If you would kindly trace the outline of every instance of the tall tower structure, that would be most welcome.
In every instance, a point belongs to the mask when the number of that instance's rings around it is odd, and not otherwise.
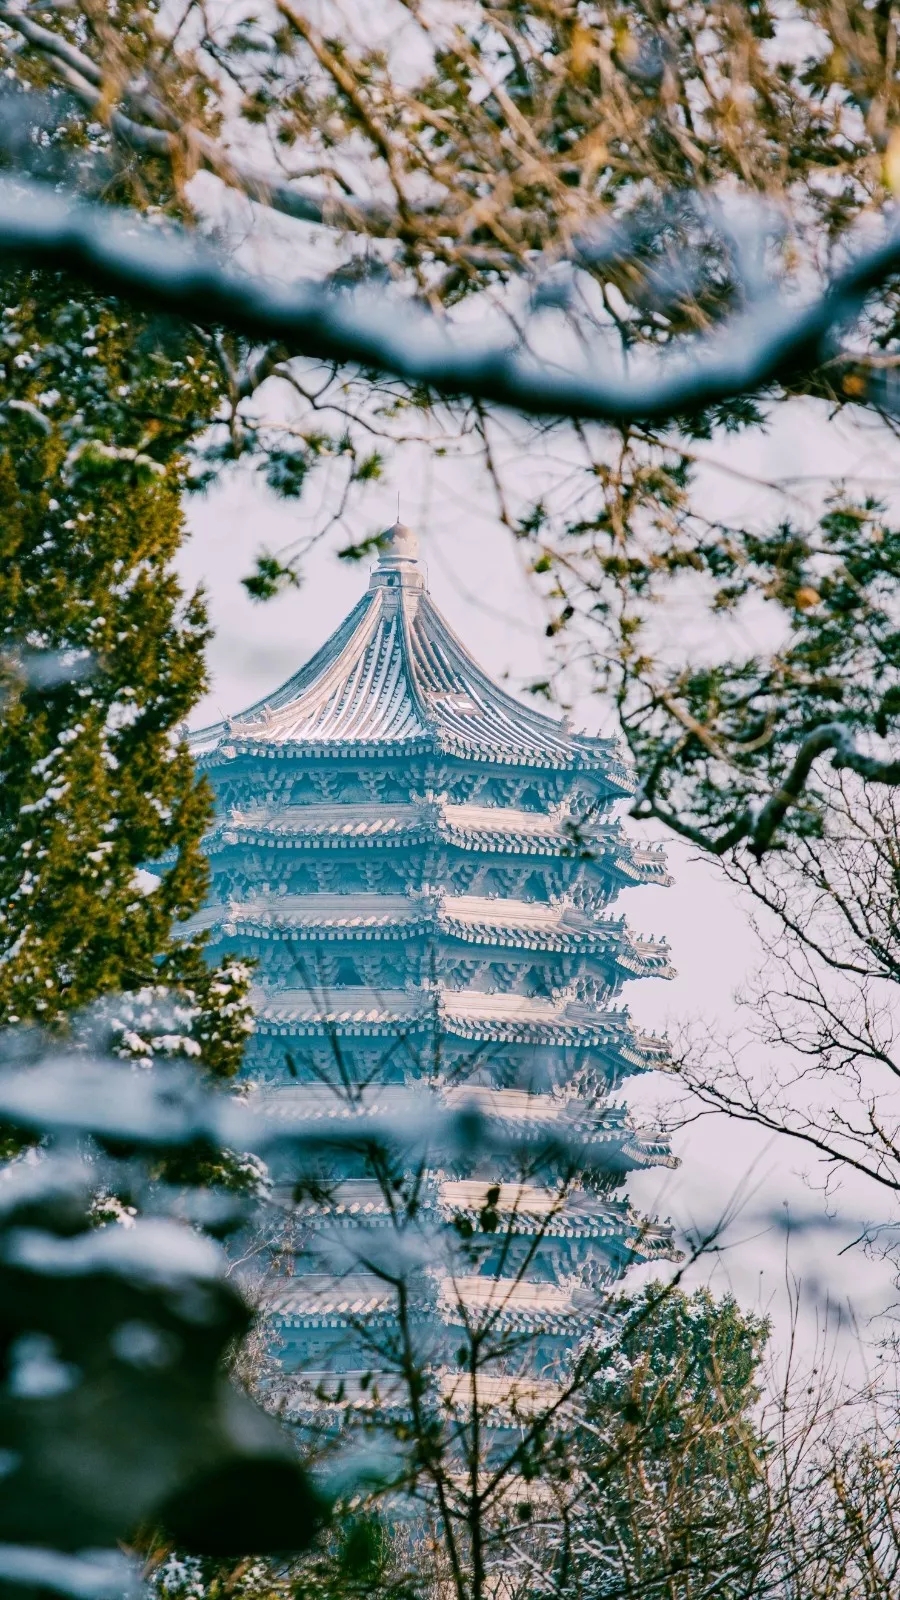
[[[633,844],[611,812],[632,785],[613,742],[584,735],[512,698],[481,672],[431,601],[414,534],[399,524],[389,531],[365,596],[309,663],[272,695],[193,737],[194,756],[214,787],[218,815],[206,843],[211,869],[210,903],[192,925],[207,928],[212,952],[235,951],[256,961],[255,1031],[247,1056],[247,1075],[268,1085],[280,1109],[388,1104],[396,1086],[423,1078],[446,1100],[474,1097],[520,1134],[566,1128],[603,1150],[603,1175],[554,1204],[539,1183],[499,1184],[490,1203],[525,1253],[507,1249],[501,1267],[489,1250],[449,1297],[433,1284],[431,1313],[448,1326],[495,1294],[497,1272],[511,1274],[503,1304],[504,1326],[534,1330],[533,1366],[547,1368],[584,1322],[585,1290],[615,1279],[630,1260],[666,1250],[666,1230],[642,1226],[619,1192],[628,1170],[670,1159],[661,1141],[635,1128],[609,1097],[629,1075],[659,1064],[664,1045],[637,1032],[615,996],[628,978],[670,973],[665,944],[635,937],[609,908],[623,887],[667,881],[663,853]],[[313,1256],[274,1293],[286,1364],[317,1384],[324,1373],[359,1371],[358,1330],[390,1324],[393,1289],[374,1271],[320,1271]],[[371,1179],[350,1170],[328,1199],[307,1204],[311,1230],[322,1220],[372,1231],[392,1225],[385,1196]],[[486,1177],[436,1169],[422,1185],[422,1206],[463,1226],[484,1216]]]

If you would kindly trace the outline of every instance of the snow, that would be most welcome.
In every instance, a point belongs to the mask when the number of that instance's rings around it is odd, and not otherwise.
[[[210,1283],[222,1280],[226,1260],[220,1248],[209,1238],[162,1218],[140,1218],[129,1228],[114,1226],[85,1232],[68,1238],[31,1228],[10,1229],[3,1243],[3,1256],[9,1264],[47,1275],[75,1277],[98,1272],[118,1274],[142,1284],[178,1288],[198,1279]]]
[[[8,1392],[18,1399],[48,1399],[67,1393],[79,1383],[81,1374],[78,1368],[59,1359],[54,1342],[47,1334],[33,1332],[22,1335],[11,1344],[8,1356],[9,1368],[6,1384]]]
[[[0,1579],[17,1587],[71,1596],[73,1600],[122,1600],[131,1592],[137,1592],[137,1568],[118,1551],[94,1551],[80,1555],[64,1555],[42,1548],[6,1544],[0,1546]]]

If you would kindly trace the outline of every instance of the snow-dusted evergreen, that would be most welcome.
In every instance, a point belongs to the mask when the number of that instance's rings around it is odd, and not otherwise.
[[[203,592],[184,592],[174,565],[183,537],[184,443],[188,419],[202,414],[208,385],[186,341],[172,333],[162,350],[144,320],[92,295],[72,296],[63,282],[22,271],[9,278],[0,317],[0,806],[0,1023],[84,1038],[142,1062],[182,1056],[222,1079],[236,1073],[246,1037],[248,974],[237,961],[212,969],[199,941],[185,942],[176,926],[203,906],[207,870],[200,844],[211,813],[210,794],[196,776],[181,728],[206,686],[204,657],[209,631]]]
[[[603,1176],[571,1190],[562,1207],[539,1181],[490,1188],[491,1174],[434,1170],[423,1183],[420,1209],[465,1231],[484,1224],[486,1204],[496,1215],[497,1237],[515,1233],[517,1249],[486,1250],[471,1271],[433,1289],[429,1313],[451,1327],[494,1295],[497,1273],[508,1275],[502,1325],[534,1334],[530,1363],[547,1368],[596,1312],[595,1289],[616,1279],[629,1261],[667,1248],[666,1230],[643,1225],[618,1193],[629,1170],[670,1158],[660,1140],[635,1128],[608,1096],[628,1076],[660,1063],[664,1045],[638,1033],[614,999],[626,979],[669,973],[666,945],[636,938],[608,909],[621,887],[667,880],[662,852],[633,844],[610,811],[631,785],[613,742],[586,736],[508,696],[478,668],[432,604],[413,533],[398,524],[390,531],[364,597],[315,657],[286,684],[250,709],[193,736],[193,754],[217,796],[217,819],[206,840],[212,887],[208,906],[190,925],[209,936],[211,953],[233,951],[257,962],[256,1025],[245,1071],[266,1083],[282,1111],[389,1106],[402,1084],[423,1078],[451,1103],[474,1098],[514,1131],[567,1130],[603,1154]],[[358,1326],[389,1329],[395,1312],[396,1287],[371,1270],[324,1271],[311,1251],[273,1295],[287,1366],[317,1377],[340,1369],[347,1393],[370,1362],[358,1352]],[[306,1200],[299,1209],[313,1232],[326,1214],[337,1228],[392,1229],[385,1186],[348,1170],[329,1200]]]

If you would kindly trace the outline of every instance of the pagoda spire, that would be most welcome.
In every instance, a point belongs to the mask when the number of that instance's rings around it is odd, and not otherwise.
[[[427,591],[426,571],[419,558],[419,543],[417,534],[398,520],[381,536],[379,558],[370,578],[370,590],[384,589],[399,586],[402,590]]]
[[[382,551],[378,566],[383,567],[402,562],[419,562],[419,541],[417,533],[402,522],[398,516],[397,520],[383,535]]]

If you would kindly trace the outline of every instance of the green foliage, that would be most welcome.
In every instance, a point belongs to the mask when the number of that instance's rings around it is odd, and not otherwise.
[[[383,474],[384,459],[382,454],[377,451],[373,451],[358,460],[353,469],[353,480],[360,483],[373,482],[380,480]]]
[[[278,495],[284,498],[299,498],[303,492],[312,462],[310,449],[301,446],[291,448],[275,445],[268,451],[265,461],[265,475],[268,486]]]
[[[339,558],[349,563],[356,563],[371,557],[383,548],[385,544],[385,536],[383,530],[372,534],[339,549],[337,553]]]
[[[652,1283],[634,1298],[621,1298],[609,1307],[615,1332],[613,1346],[602,1351],[587,1395],[586,1415],[606,1428],[628,1404],[634,1409],[633,1425],[640,1421],[642,1447],[654,1452],[666,1452],[672,1439],[689,1438],[693,1415],[699,1411],[708,1430],[703,1440],[696,1436],[705,1458],[722,1443],[721,1427],[732,1425],[743,1431],[750,1410],[759,1398],[759,1367],[770,1331],[768,1320],[743,1311],[730,1294],[717,1301],[706,1288],[689,1295]]]
[[[227,1078],[236,1070],[248,1024],[248,972],[229,962],[216,974],[207,969],[199,942],[175,939],[173,926],[200,909],[208,880],[200,841],[212,811],[208,787],[196,778],[181,725],[205,687],[204,652],[209,633],[203,594],[184,595],[172,565],[183,536],[180,445],[208,412],[208,372],[186,339],[161,346],[148,324],[122,322],[105,302],[75,304],[53,280],[22,275],[0,322],[3,403],[0,413],[0,604],[3,710],[0,738],[0,1020],[63,1030],[89,1010],[121,1053],[147,1060],[158,1054],[202,1056],[207,1069]]]
[[[300,576],[294,563],[283,564],[278,557],[264,550],[257,555],[253,572],[242,579],[242,584],[252,599],[259,601],[271,599],[288,587],[300,587]]]
[[[418,1579],[402,1560],[401,1538],[377,1515],[346,1511],[339,1514],[302,1561],[275,1562],[258,1559],[224,1563],[208,1559],[168,1554],[159,1558],[149,1584],[154,1600],[274,1600],[413,1600],[428,1587],[421,1575]]]

